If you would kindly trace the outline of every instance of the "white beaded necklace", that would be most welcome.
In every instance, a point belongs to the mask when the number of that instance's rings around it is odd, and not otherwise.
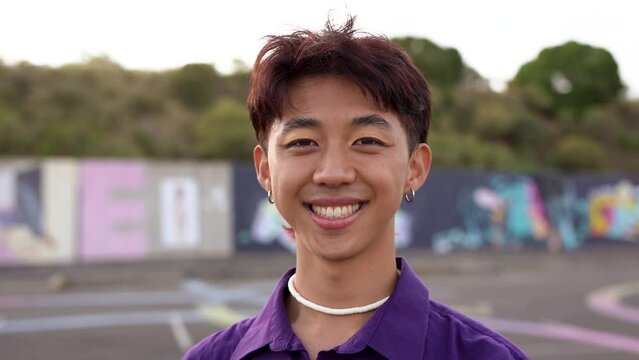
[[[369,312],[378,308],[384,304],[389,298],[389,296],[375,302],[367,305],[349,308],[344,308],[342,309],[326,307],[315,303],[303,297],[294,287],[294,279],[296,274],[294,274],[289,278],[288,285],[288,289],[291,294],[298,302],[307,307],[318,312],[330,315],[350,315]]]

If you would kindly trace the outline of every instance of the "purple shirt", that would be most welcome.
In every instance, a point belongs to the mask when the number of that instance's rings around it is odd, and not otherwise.
[[[320,352],[317,359],[368,359],[414,360],[423,359],[471,359],[476,360],[531,359],[507,339],[464,315],[430,299],[428,290],[403,258],[398,258],[397,264],[401,272],[395,288],[388,301],[378,309],[359,331],[344,343],[329,350]],[[267,359],[271,360],[298,359],[309,359],[308,355],[302,344],[293,332],[288,320],[284,302],[288,295],[287,282],[295,270],[291,269],[280,280],[267,303],[258,315],[219,331],[204,339],[187,352],[183,360],[223,360]]]

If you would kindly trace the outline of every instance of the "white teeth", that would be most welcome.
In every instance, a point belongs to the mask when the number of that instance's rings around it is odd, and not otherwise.
[[[360,203],[351,205],[338,207],[326,207],[314,205],[310,207],[314,213],[322,217],[329,218],[341,218],[349,216],[357,212],[360,208]]]
[[[341,217],[342,215],[342,208],[340,207],[336,207],[334,211],[334,217]]]

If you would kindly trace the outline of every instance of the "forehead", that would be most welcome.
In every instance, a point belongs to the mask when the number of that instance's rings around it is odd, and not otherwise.
[[[302,115],[314,115],[320,119],[336,117],[349,117],[355,114],[370,113],[383,113],[384,111],[378,107],[372,99],[355,83],[342,77],[332,76],[316,76],[300,78],[292,83],[287,94],[287,100],[283,110],[283,120]]]

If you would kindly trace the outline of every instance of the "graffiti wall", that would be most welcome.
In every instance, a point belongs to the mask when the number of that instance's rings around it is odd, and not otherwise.
[[[639,182],[637,178],[578,176],[547,176],[533,177],[521,175],[487,174],[488,175],[435,173],[424,190],[421,209],[413,213],[421,227],[412,229],[421,236],[416,236],[420,245],[430,246],[436,252],[445,253],[455,249],[475,249],[483,247],[491,247],[502,250],[514,250],[524,247],[534,247],[546,249],[550,251],[575,250],[587,242],[617,242],[634,243],[639,241]],[[442,210],[448,212],[447,220],[430,222],[429,227],[423,226],[429,215]],[[435,203],[442,204],[440,189],[449,189],[450,206],[439,208],[430,202],[435,198]],[[447,182],[452,177],[472,177],[473,182]]]
[[[80,255],[82,260],[87,261],[112,258],[142,258],[147,251],[148,245],[148,237],[146,226],[147,212],[144,195],[146,180],[146,169],[143,163],[127,161],[87,161],[81,164],[81,204],[82,214],[80,246]]]
[[[515,251],[525,247],[554,251],[575,250],[587,242],[615,242],[634,243],[639,241],[639,178],[551,175],[535,176],[507,173],[485,173],[461,171],[432,171],[426,184],[417,194],[415,201],[409,204],[404,203],[396,216],[396,244],[398,248],[413,247],[431,248],[436,253],[446,253],[456,250],[473,250],[488,248],[502,251]],[[281,249],[294,250],[295,244],[283,226],[283,221],[275,207],[267,202],[265,193],[256,182],[254,168],[249,165],[239,165],[234,168],[235,228],[236,249],[240,250]]]
[[[418,245],[431,247],[435,252],[444,253],[457,249],[467,249],[472,250],[484,247],[490,247],[501,250],[515,250],[525,246],[546,248],[552,251],[564,249],[572,249],[578,246],[575,232],[579,226],[579,222],[588,220],[579,215],[581,202],[564,178],[534,178],[526,175],[504,174],[450,173],[434,172],[430,178],[419,199],[420,207],[413,215],[421,226],[414,229]],[[435,220],[428,221],[429,214],[444,212]]]
[[[0,161],[0,266],[31,264],[132,260],[193,256],[230,256],[234,251],[283,250],[295,251],[295,244],[275,206],[268,203],[265,192],[257,183],[253,166],[249,164],[104,160],[48,159],[44,161]],[[497,251],[515,251],[525,248],[554,252],[575,250],[585,245],[604,242],[631,244],[639,243],[639,177],[576,175],[554,175],[532,176],[523,174],[456,171],[432,171],[426,184],[410,204],[404,203],[395,216],[397,248],[421,247],[441,254],[461,250],[493,249]]]
[[[73,194],[66,190],[67,183],[73,185],[77,175],[73,163],[62,160],[54,160],[44,166],[28,161],[7,161],[0,163],[0,264],[32,264],[69,262],[75,255],[73,227],[74,229],[76,208]]]
[[[43,175],[42,182],[42,208],[43,228],[48,240],[55,243],[57,248],[57,257],[60,262],[70,262],[77,256],[77,234],[79,226],[79,191],[77,191],[79,183],[78,163],[70,159],[59,159],[43,162],[40,167]]]
[[[52,159],[44,161],[5,161],[0,163],[0,265],[41,264],[106,261],[135,260],[154,258],[201,255],[228,256],[233,249],[232,234],[231,166],[223,163],[163,163],[116,160],[89,160],[85,161]]]
[[[81,201],[82,207],[80,248],[82,261],[122,259],[141,259],[191,255],[205,255],[228,256],[232,250],[231,230],[232,218],[230,207],[231,168],[228,164],[210,163],[173,163],[122,161],[86,161],[81,164]]]
[[[230,255],[233,250],[232,233],[232,168],[230,164],[223,163],[207,164],[182,162],[178,163],[154,163],[149,168],[146,195],[149,206],[147,217],[150,227],[150,253],[155,256],[179,252],[184,254],[213,253],[223,256]]]

